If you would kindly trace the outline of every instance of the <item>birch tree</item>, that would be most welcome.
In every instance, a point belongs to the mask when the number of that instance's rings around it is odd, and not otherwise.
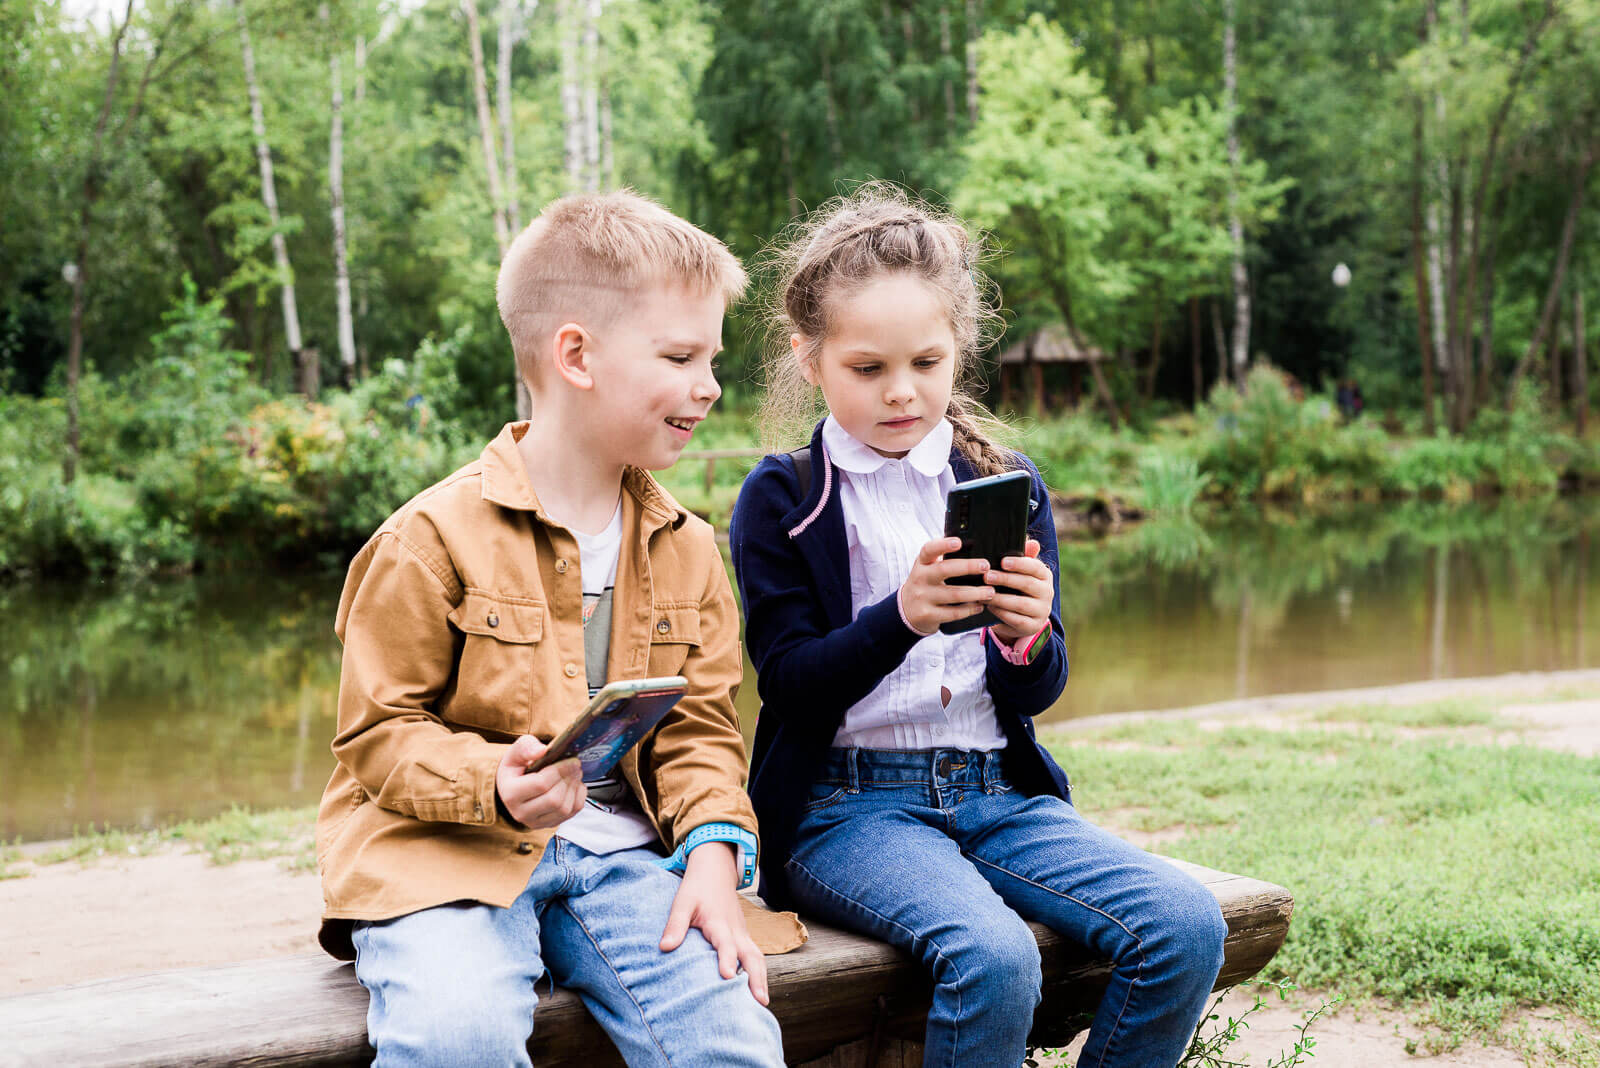
[[[268,214],[271,231],[270,243],[280,281],[281,299],[286,341],[297,372],[302,392],[314,393],[312,378],[306,365],[296,304],[293,275],[282,226],[274,180],[273,164],[264,119],[252,45],[242,0],[234,0],[234,4],[261,183],[261,195]]]
[[[481,24],[475,0],[461,0],[461,6],[467,21],[474,97],[481,145],[484,159],[495,235],[500,257],[504,257],[509,245],[509,233],[500,178],[500,166],[495,148],[494,119],[489,106],[481,34]]]
[[[503,179],[504,203],[508,228],[513,237],[522,230],[521,222],[514,137],[514,122],[512,102],[512,62],[514,45],[522,35],[522,20],[517,0],[500,0],[497,51],[497,104],[499,115],[504,174]]]
[[[1235,13],[1235,0],[1224,0],[1224,63],[1225,107],[1227,118],[1227,148],[1232,180],[1229,187],[1229,230],[1233,246],[1232,270],[1235,310],[1233,329],[1231,358],[1234,380],[1242,390],[1248,361],[1251,307],[1248,276],[1244,259],[1244,234],[1239,210],[1238,183],[1241,151],[1238,130]]]
[[[335,36],[331,30],[328,4],[319,5],[319,18],[328,34],[329,45],[330,87],[329,193],[334,255],[336,318],[342,383],[347,387],[354,382],[356,375],[356,353],[351,308],[351,289],[349,276],[343,182],[343,146],[344,140],[340,50]]]
[[[600,129],[598,81],[599,77],[600,55],[599,21],[602,10],[602,0],[587,0],[584,9],[582,62],[582,147],[583,188],[591,193],[601,188],[600,171]]]
[[[565,159],[568,189],[576,191],[584,185],[583,163],[584,158],[579,61],[579,38],[577,4],[584,0],[560,0],[558,11],[558,32],[560,40],[560,63],[561,99],[563,114]]]

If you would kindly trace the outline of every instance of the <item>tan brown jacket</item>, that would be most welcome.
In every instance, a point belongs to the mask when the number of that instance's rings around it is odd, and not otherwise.
[[[325,906],[320,942],[334,957],[353,959],[349,920],[382,919],[461,899],[508,907],[521,892],[553,831],[520,829],[496,810],[495,772],[507,744],[524,732],[548,742],[587,704],[577,543],[571,533],[543,515],[516,447],[528,424],[508,425],[474,462],[417,496],[389,518],[353,560],[341,597],[334,629],[344,644],[335,753],[339,761],[321,802],[316,835]],[[744,786],[748,762],[732,699],[743,672],[737,609],[710,526],[681,509],[643,470],[627,470],[622,492],[623,547],[618,563],[607,678],[685,675],[690,692],[618,766],[669,848],[703,822],[732,822],[755,832],[755,819]]]

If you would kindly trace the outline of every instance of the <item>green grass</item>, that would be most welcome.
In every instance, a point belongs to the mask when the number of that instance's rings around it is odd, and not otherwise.
[[[1445,1047],[1474,1036],[1515,1044],[1514,1011],[1531,1006],[1552,1006],[1600,1028],[1600,797],[1600,761],[1522,746],[1469,745],[1448,738],[1406,739],[1394,727],[1481,724],[1492,710],[1459,701],[1397,709],[1336,709],[1342,722],[1358,713],[1370,724],[1357,731],[1229,729],[1212,732],[1182,721],[1124,725],[1099,733],[1046,734],[1074,781],[1075,799],[1087,815],[1133,809],[1148,828],[1186,826],[1193,833],[1160,849],[1177,857],[1283,884],[1295,894],[1296,913],[1286,942],[1270,969],[1306,987],[1358,997],[1381,996],[1417,1012]],[[1593,1063],[1581,1037],[1574,1040],[1576,1063]]]
[[[254,811],[235,807],[211,819],[186,821],[151,830],[91,829],[74,833],[73,837],[32,857],[34,864],[47,865],[76,861],[85,865],[108,856],[133,856],[153,853],[176,844],[188,845],[189,851],[205,853],[213,864],[224,865],[247,859],[283,858],[287,870],[315,871],[313,832],[316,809],[311,807]],[[20,850],[0,851],[0,877],[14,877],[28,873],[11,871],[8,864],[21,859]]]
[[[1486,698],[1456,698],[1428,704],[1406,705],[1348,705],[1319,709],[1311,714],[1310,720],[1322,723],[1358,723],[1407,728],[1450,728],[1507,725],[1496,713],[1498,703]]]

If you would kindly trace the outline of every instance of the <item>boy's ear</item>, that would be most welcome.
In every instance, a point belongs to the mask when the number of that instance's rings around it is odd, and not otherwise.
[[[558,376],[574,388],[585,390],[592,389],[594,384],[590,366],[592,339],[578,323],[568,322],[559,327],[553,334],[551,344],[553,355],[552,363]]]
[[[806,382],[814,386],[819,386],[815,365],[815,360],[807,357],[804,351],[805,343],[804,337],[797,333],[793,333],[790,338],[792,351],[797,362],[802,376]]]

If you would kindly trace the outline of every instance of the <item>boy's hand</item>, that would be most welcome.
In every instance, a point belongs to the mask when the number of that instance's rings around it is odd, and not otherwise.
[[[750,991],[761,1005],[769,1004],[764,956],[749,936],[737,893],[736,853],[733,844],[722,842],[705,842],[690,853],[682,883],[676,894],[660,944],[662,952],[669,952],[680,946],[690,926],[698,928],[718,954],[719,972],[725,978],[733,978],[741,964],[749,978]]]
[[[582,810],[587,798],[580,761],[575,756],[530,774],[526,768],[542,755],[547,747],[531,735],[522,735],[507,749],[496,771],[496,790],[502,804],[516,821],[531,829],[555,827]]]
[[[1000,621],[990,628],[996,636],[1008,645],[1033,636],[1049,625],[1054,595],[1052,576],[1047,566],[1037,559],[1041,543],[1031,538],[1026,541],[1024,557],[1004,557],[1002,564],[1003,571],[987,571],[983,579],[989,586],[1002,585],[1015,589],[1015,593],[996,593],[988,607]]]
[[[921,548],[909,574],[898,594],[900,611],[906,622],[918,635],[927,636],[936,632],[942,623],[963,619],[976,614],[996,595],[991,586],[946,586],[946,580],[953,577],[983,573],[990,567],[986,561],[965,559],[944,560],[944,555],[960,548],[962,541],[954,536],[931,540]]]

